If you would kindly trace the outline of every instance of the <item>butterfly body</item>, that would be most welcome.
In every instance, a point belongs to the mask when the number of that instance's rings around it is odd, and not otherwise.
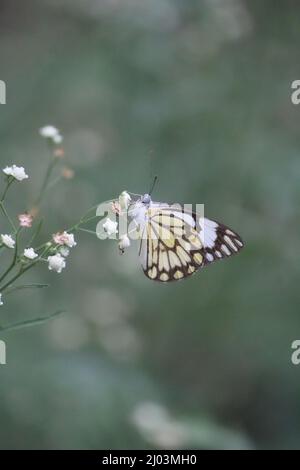
[[[182,206],[153,202],[147,193],[130,204],[128,214],[137,225],[140,236],[140,246],[139,255],[144,273],[149,279],[164,282],[174,281],[183,279],[193,274],[199,269],[215,261],[235,254],[243,247],[243,243],[239,235],[224,225],[206,218],[198,213],[186,210]]]

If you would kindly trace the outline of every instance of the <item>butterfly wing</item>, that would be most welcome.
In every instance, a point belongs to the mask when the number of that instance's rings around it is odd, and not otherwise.
[[[194,213],[188,213],[173,209],[168,206],[149,208],[148,218],[143,230],[140,248],[140,258],[145,275],[150,279],[165,282],[183,279],[193,274],[200,268],[212,262],[235,254],[244,246],[240,236],[227,227],[209,219],[201,217]]]

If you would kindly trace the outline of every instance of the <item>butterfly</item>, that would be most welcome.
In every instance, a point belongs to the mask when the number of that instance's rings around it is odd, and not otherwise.
[[[193,275],[197,270],[210,264],[215,261],[228,257],[239,252],[244,245],[240,236],[230,228],[195,212],[187,210],[182,206],[153,202],[149,193],[130,201],[128,209],[128,214],[137,228],[140,240],[139,255],[144,273],[151,280],[163,282],[177,281]]]

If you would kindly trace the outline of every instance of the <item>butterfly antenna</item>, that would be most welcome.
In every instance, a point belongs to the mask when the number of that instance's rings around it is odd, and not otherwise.
[[[158,179],[158,178],[157,174],[154,178],[152,185],[150,189],[149,193],[150,197],[154,189]]]

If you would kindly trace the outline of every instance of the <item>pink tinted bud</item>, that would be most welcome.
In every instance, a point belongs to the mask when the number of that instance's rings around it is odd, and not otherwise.
[[[30,228],[31,227],[33,222],[33,216],[27,213],[23,213],[25,214],[20,214],[18,217],[21,228],[22,227]]]

